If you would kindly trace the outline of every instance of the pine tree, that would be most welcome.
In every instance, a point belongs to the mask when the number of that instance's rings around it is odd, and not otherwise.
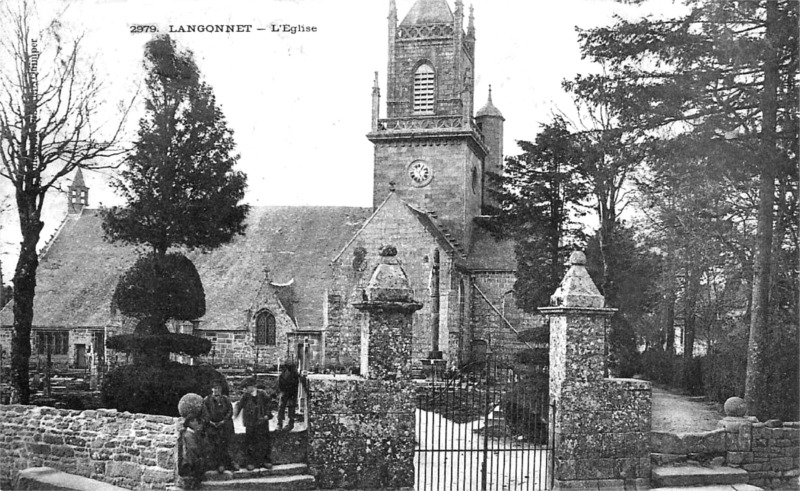
[[[736,167],[755,181],[758,188],[758,214],[753,266],[749,350],[745,395],[751,414],[767,418],[770,400],[778,396],[766,381],[770,371],[770,316],[775,314],[775,305],[770,304],[772,287],[776,282],[775,258],[789,232],[785,218],[791,209],[789,196],[797,197],[797,132],[798,2],[791,0],[694,0],[689,2],[690,12],[682,17],[664,20],[619,21],[613,26],[581,31],[580,36],[584,56],[602,64],[606,68],[602,74],[579,77],[567,86],[582,99],[612,105],[625,130],[646,132],[659,143],[655,148],[691,147],[697,156],[725,162],[728,166]],[[775,227],[775,207],[779,216]]]
[[[150,252],[142,256],[120,280],[113,299],[122,314],[139,319],[135,333],[143,339],[124,338],[128,343],[114,341],[116,347],[135,346],[135,363],[166,363],[169,354],[160,347],[170,345],[181,347],[165,338],[170,336],[165,324],[169,319],[194,320],[205,314],[205,297],[201,281],[193,264],[180,252],[167,252],[174,247],[210,249],[220,246],[245,231],[244,220],[249,207],[239,203],[244,195],[246,176],[233,169],[238,159],[232,134],[209,86],[204,82],[190,52],[180,50],[168,35],[154,37],[145,47],[146,88],[145,115],[140,121],[138,137],[131,155],[115,186],[127,200],[127,206],[105,212],[103,227],[108,240],[148,246]]]
[[[516,251],[518,265],[517,280],[515,287],[520,308],[533,313],[539,307],[548,305],[550,296],[555,290],[563,277],[566,258],[572,250],[582,244],[584,237],[575,219],[581,215],[581,205],[588,192],[588,187],[578,173],[581,155],[576,144],[575,135],[571,134],[564,120],[557,117],[551,123],[543,125],[534,142],[517,141],[523,153],[507,158],[502,183],[500,219],[505,233],[514,238],[517,244]]]

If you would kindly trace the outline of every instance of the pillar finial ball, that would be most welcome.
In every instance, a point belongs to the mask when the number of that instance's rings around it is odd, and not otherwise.
[[[193,393],[187,393],[179,400],[178,409],[180,415],[185,418],[188,418],[200,415],[202,408],[203,399],[200,395]]]
[[[393,257],[397,255],[397,250],[394,246],[390,245],[384,245],[380,247],[379,256],[384,257]]]
[[[570,254],[569,263],[571,265],[586,265],[586,257],[584,253],[580,251],[575,251]]]
[[[729,397],[724,404],[724,411],[726,416],[733,417],[743,417],[747,412],[747,404],[742,398],[738,397]]]

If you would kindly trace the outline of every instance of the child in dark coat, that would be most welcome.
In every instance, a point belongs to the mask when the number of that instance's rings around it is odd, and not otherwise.
[[[271,453],[271,442],[269,428],[269,421],[272,415],[270,407],[270,401],[265,391],[258,389],[254,378],[249,378],[244,383],[246,391],[238,402],[234,416],[237,417],[239,413],[243,413],[243,421],[246,431],[245,436],[247,465],[248,471],[258,467],[272,468]]]
[[[278,430],[282,429],[286,410],[288,407],[288,425],[285,431],[291,431],[294,426],[299,385],[300,385],[300,376],[295,365],[291,363],[287,363],[282,366],[282,371],[278,379],[278,386],[280,394],[280,399],[278,411]]]
[[[184,487],[187,489],[199,489],[206,470],[206,458],[207,446],[204,438],[201,432],[202,427],[202,423],[199,415],[193,414],[186,417],[184,424],[184,428],[181,433],[181,446],[182,450],[179,468],[179,474],[184,480]]]
[[[233,409],[229,398],[222,394],[223,382],[215,381],[212,385],[212,394],[203,399],[202,416],[204,423],[204,428],[211,450],[211,455],[213,462],[210,463],[211,467],[217,469],[219,473],[223,473],[225,469],[238,470],[238,466],[232,460],[230,453],[230,443],[233,437],[234,429],[232,418]]]

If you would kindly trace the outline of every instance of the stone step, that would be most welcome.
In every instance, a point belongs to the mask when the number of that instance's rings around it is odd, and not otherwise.
[[[272,476],[238,479],[233,479],[225,481],[206,481],[202,483],[202,490],[227,491],[249,490],[268,491],[301,490],[308,490],[316,488],[315,478],[310,475],[280,475],[276,476]]]
[[[698,486],[666,487],[654,488],[651,488],[660,491],[763,491],[763,488],[762,488],[748,484],[724,484],[722,485]]]
[[[720,466],[710,467],[693,466],[683,465],[685,466],[665,467],[656,467],[652,469],[652,482],[653,488],[691,486],[701,486],[731,484],[747,484],[748,476],[746,470]]]
[[[234,472],[226,471],[221,474],[216,471],[209,471],[205,473],[205,482],[218,481],[225,481],[276,476],[299,475],[307,474],[308,470],[307,464],[301,463],[292,463],[290,464],[282,464],[274,465],[272,469],[268,470],[264,468],[259,468],[252,470],[248,470],[244,468]]]

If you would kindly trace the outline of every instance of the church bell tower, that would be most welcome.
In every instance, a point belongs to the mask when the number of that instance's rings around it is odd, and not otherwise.
[[[88,193],[89,189],[85,184],[81,169],[77,168],[74,179],[68,188],[68,214],[76,214],[81,212],[83,208],[88,206]]]
[[[395,0],[390,0],[388,23],[388,56],[386,118],[380,118],[380,91],[376,81],[373,90],[372,130],[367,136],[374,145],[374,174],[373,207],[377,207],[392,189],[405,201],[425,211],[434,212],[456,241],[469,248],[472,218],[480,214],[483,191],[484,161],[490,150],[473,117],[473,91],[475,72],[475,30],[471,8],[466,31],[464,27],[464,8],[461,0],[456,0],[454,11],[446,0],[417,0],[399,24]]]

